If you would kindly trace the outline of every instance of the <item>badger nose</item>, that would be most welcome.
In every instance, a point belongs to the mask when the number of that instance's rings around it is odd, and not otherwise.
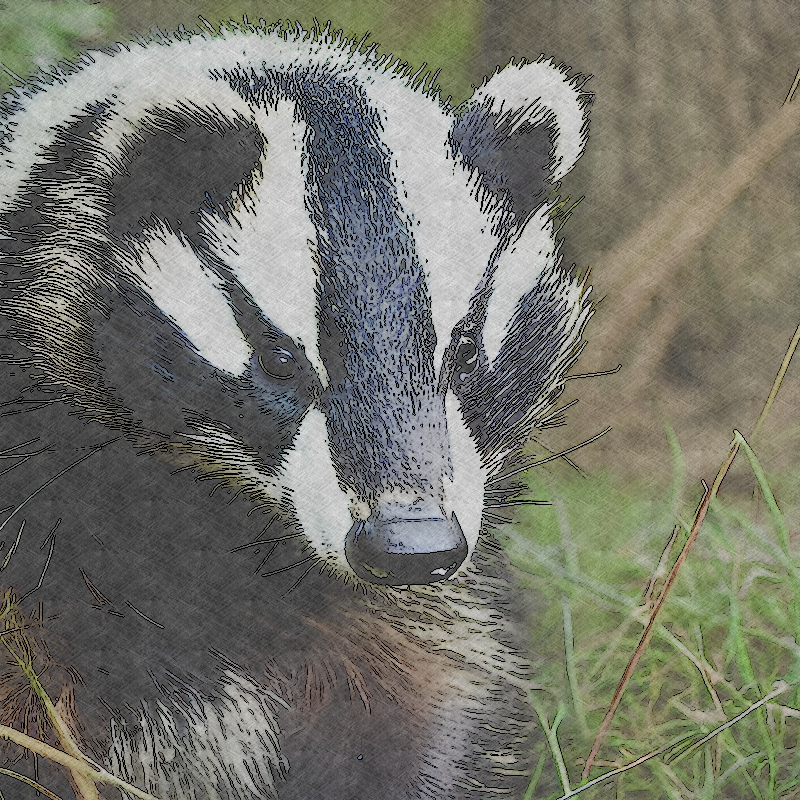
[[[468,545],[454,512],[449,520],[442,518],[394,518],[384,519],[375,513],[366,520],[355,521],[346,538],[345,554],[350,566],[359,577],[374,584],[391,585],[427,584],[448,579],[467,557]]]

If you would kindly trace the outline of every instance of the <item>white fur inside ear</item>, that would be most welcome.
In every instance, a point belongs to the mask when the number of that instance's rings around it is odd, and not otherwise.
[[[555,157],[552,176],[554,180],[560,180],[573,166],[582,152],[588,135],[588,126],[580,91],[566,73],[551,61],[541,61],[535,63],[516,65],[512,64],[493,76],[487,83],[476,90],[472,102],[476,104],[487,104],[491,113],[506,113],[516,110],[527,110],[518,123],[543,121],[549,112],[553,114],[556,122]]]

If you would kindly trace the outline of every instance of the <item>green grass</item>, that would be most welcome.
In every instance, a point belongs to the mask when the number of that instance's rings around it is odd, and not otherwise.
[[[61,60],[74,57],[80,42],[88,43],[101,40],[110,30],[115,16],[108,10],[87,0],[8,0],[0,3],[0,63],[3,68],[0,74],[0,91],[6,90],[35,71],[37,67],[45,68]]]
[[[291,30],[297,20],[308,30],[331,20],[334,30],[342,29],[347,36],[359,39],[369,33],[366,46],[373,42],[379,43],[379,53],[392,53],[406,63],[411,74],[426,64],[425,72],[441,71],[439,82],[443,99],[452,95],[455,106],[472,94],[468,66],[477,49],[484,6],[483,0],[435,0],[423,5],[406,0],[391,2],[357,3],[347,0],[185,0],[144,0],[133,5],[120,2],[95,3],[88,0],[0,0],[0,93],[24,80],[39,68],[46,69],[58,62],[75,58],[82,48],[116,41],[129,41],[132,29],[146,35],[156,24],[169,31],[183,25],[187,30],[209,32],[199,16],[215,28],[230,22],[241,23],[245,15],[255,25],[263,18],[268,25],[280,21]]]
[[[653,636],[628,685],[590,777],[594,778],[656,750],[681,741],[672,750],[579,795],[584,798],[703,798],[753,798],[771,800],[800,796],[800,691],[800,588],[797,556],[792,550],[790,531],[755,456],[745,449],[739,458],[754,471],[761,494],[756,500],[725,500],[716,500],[659,616]],[[564,789],[579,787],[583,765],[624,670],[639,641],[649,613],[641,599],[677,521],[682,527],[669,553],[655,596],[686,538],[701,490],[682,498],[680,454],[676,451],[676,479],[672,487],[658,492],[650,486],[623,486],[606,474],[586,478],[536,473],[529,478],[530,498],[553,500],[551,507],[529,506],[515,515],[516,522],[499,531],[536,604],[532,643],[537,654],[537,680],[546,689],[534,693],[535,712],[558,730],[550,733],[550,755],[563,765]],[[778,680],[791,685],[784,692],[679,759],[676,755],[771,692]]]

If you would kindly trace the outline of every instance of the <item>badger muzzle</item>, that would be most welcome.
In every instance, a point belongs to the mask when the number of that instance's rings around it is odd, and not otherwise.
[[[372,583],[393,586],[434,583],[451,577],[468,555],[468,545],[456,515],[452,513],[449,520],[442,517],[386,517],[375,511],[367,520],[357,520],[348,531],[345,549],[346,559],[357,576]]]

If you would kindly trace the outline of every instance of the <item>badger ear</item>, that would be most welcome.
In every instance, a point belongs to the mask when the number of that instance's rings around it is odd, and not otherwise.
[[[478,173],[481,187],[495,196],[500,204],[510,208],[518,220],[523,220],[544,202],[554,183],[559,180],[571,169],[583,150],[588,133],[588,106],[592,96],[580,90],[588,78],[581,75],[568,76],[566,68],[556,66],[549,60],[533,63],[511,64],[493,76],[477,89],[454,125],[451,134],[451,144],[455,153],[460,154],[466,167]]]

